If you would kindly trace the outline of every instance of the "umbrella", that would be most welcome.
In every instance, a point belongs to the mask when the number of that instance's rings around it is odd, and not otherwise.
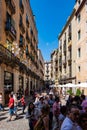
[[[75,86],[80,87],[87,88],[87,83],[85,82],[78,84]]]
[[[64,83],[63,87],[67,87],[71,88],[76,87],[75,84],[69,83],[65,84]]]

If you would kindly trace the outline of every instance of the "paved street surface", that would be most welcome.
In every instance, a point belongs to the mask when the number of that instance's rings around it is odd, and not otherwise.
[[[14,119],[16,118],[15,115],[13,116],[12,121],[8,122],[7,122],[9,115],[9,111],[8,113],[9,109],[7,108],[5,108],[5,111],[0,111],[0,130],[29,130],[28,119],[25,119],[25,114],[22,114],[22,109],[20,106],[18,109],[18,112],[17,112],[19,116],[18,119]],[[32,97],[26,97],[26,104],[27,106],[29,102],[32,101]],[[25,112],[26,114],[27,108],[26,106]]]
[[[19,113],[19,118],[17,119],[15,119],[15,116],[13,116],[12,121],[8,122],[7,121],[7,120],[9,116],[8,111],[8,107],[7,109],[6,107],[4,112],[2,111],[0,111],[0,130],[29,130],[28,121],[28,120],[24,118],[25,114],[23,116],[21,108],[19,108],[18,115]]]
[[[7,108],[5,108],[5,111],[0,111],[0,130],[29,130],[28,121],[29,120],[25,119],[25,114],[22,114],[22,109],[20,106],[18,109],[18,112],[17,112],[19,116],[17,120],[14,114],[14,117],[13,115],[12,121],[8,122],[7,122],[9,115],[9,111],[8,113],[9,109]],[[65,105],[66,101],[65,103],[65,99],[62,98],[61,101],[62,105]],[[30,100],[31,101],[33,100],[30,98],[26,98],[27,101],[26,102],[27,104]],[[25,113],[27,111],[27,107],[26,106]]]

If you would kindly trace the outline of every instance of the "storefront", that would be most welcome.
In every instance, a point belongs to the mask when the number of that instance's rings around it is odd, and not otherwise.
[[[5,104],[7,104],[9,100],[9,94],[14,90],[13,81],[13,73],[12,73],[5,71],[4,72],[4,90],[5,100]]]
[[[30,79],[26,78],[26,84],[25,95],[28,96],[29,94],[29,80]]]
[[[24,79],[22,75],[19,75],[19,90],[18,90],[20,97],[24,94]]]

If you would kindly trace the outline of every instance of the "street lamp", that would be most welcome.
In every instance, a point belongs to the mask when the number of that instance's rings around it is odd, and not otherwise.
[[[12,52],[15,56],[19,55],[20,48],[19,47],[17,43],[15,42],[13,42],[12,47]]]

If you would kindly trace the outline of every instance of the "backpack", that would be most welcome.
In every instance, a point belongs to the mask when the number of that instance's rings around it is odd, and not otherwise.
[[[36,123],[34,127],[34,130],[44,130],[45,128],[44,129],[44,124],[43,120],[44,116],[42,117],[40,117],[38,121]]]

